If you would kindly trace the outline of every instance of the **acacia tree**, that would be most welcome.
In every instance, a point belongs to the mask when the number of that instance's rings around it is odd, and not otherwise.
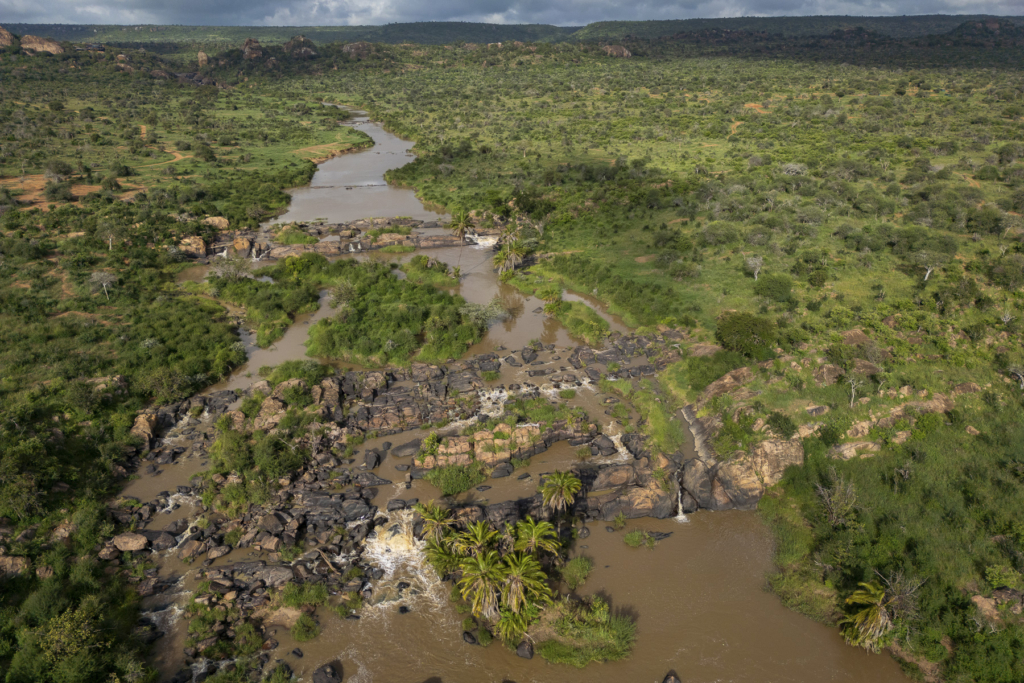
[[[759,273],[763,266],[763,257],[759,256],[751,256],[746,259],[745,264],[747,271],[751,272],[756,282],[758,278]]]
[[[101,287],[109,302],[109,295],[108,288],[112,288],[115,283],[116,283],[117,277],[113,274],[101,271],[93,272],[90,278],[90,282],[96,287]]]
[[[112,246],[114,241],[124,239],[125,231],[121,225],[107,221],[103,221],[97,230],[96,235],[98,238],[108,243],[108,251],[112,251]]]

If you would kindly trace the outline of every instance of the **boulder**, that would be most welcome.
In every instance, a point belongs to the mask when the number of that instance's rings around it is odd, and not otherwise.
[[[605,521],[610,521],[621,513],[627,518],[632,519],[643,517],[652,517],[658,519],[663,519],[673,515],[676,507],[676,496],[672,490],[667,492],[656,482],[652,480],[645,486],[629,487],[613,499],[604,503],[600,508],[602,517]]]
[[[611,488],[634,485],[637,480],[636,472],[631,464],[612,466],[601,469],[590,488],[594,491],[598,491]]]
[[[194,539],[188,541],[181,546],[178,555],[180,559],[188,559],[196,557],[206,550],[207,544],[203,541]]]
[[[821,386],[828,386],[836,383],[840,377],[844,374],[843,370],[838,366],[831,364],[825,364],[818,367],[813,373],[814,380]]]
[[[207,553],[208,559],[212,560],[217,559],[226,555],[232,550],[231,546],[225,545],[217,546],[210,549]]]
[[[13,577],[22,573],[28,569],[29,565],[29,561],[23,557],[14,557],[4,555],[0,557],[0,577]]]
[[[711,493],[712,485],[710,474],[707,466],[700,459],[693,459],[684,463],[683,474],[683,488],[690,493],[700,507],[705,508],[710,508],[712,501]]]
[[[737,509],[754,509],[767,488],[778,482],[788,466],[803,464],[804,454],[802,446],[799,441],[766,440],[758,443],[751,447],[750,453],[721,464],[716,472],[716,480]]]
[[[859,358],[854,360],[854,365],[853,370],[855,373],[867,376],[873,376],[883,372],[882,368],[875,364]]]
[[[203,218],[202,223],[216,228],[223,231],[229,227],[229,222],[227,218],[218,216],[216,217],[210,217]]]
[[[154,432],[157,421],[157,415],[152,413],[146,413],[137,416],[130,431],[131,435],[137,437],[143,441],[146,448],[151,448],[154,437]]]
[[[203,67],[208,65],[208,55],[202,51],[197,52],[197,59],[199,67]]]
[[[359,41],[342,46],[342,51],[345,55],[359,59],[362,59],[369,55],[372,47],[369,43],[362,41]]]
[[[308,391],[308,386],[304,379],[291,379],[282,382],[276,386],[271,394],[271,398],[286,403],[285,394],[293,390],[297,390],[304,393]]]
[[[332,664],[325,664],[314,671],[312,677],[312,683],[340,683],[343,681],[341,668]]]
[[[516,650],[516,654],[520,657],[526,659],[532,659],[534,655],[534,651],[533,644],[529,641],[525,640],[519,644]]]
[[[12,33],[0,26],[0,48],[5,48],[13,45],[16,39]]]
[[[250,60],[261,58],[263,54],[262,48],[258,40],[251,38],[247,38],[243,44],[242,48],[243,54],[243,59]]]
[[[114,537],[112,542],[119,551],[126,552],[133,552],[140,551],[146,548],[149,540],[143,535],[138,533],[127,532]]]
[[[264,516],[260,521],[260,527],[271,534],[281,534],[284,530],[284,525],[280,518],[275,513],[271,513]]]
[[[28,50],[37,53],[44,52],[52,54],[60,54],[64,53],[64,48],[58,43],[50,39],[29,35],[23,35],[20,40],[20,45],[23,50]]]
[[[754,378],[753,372],[748,367],[742,367],[727,373],[722,377],[708,385],[701,394],[697,407],[701,407],[712,399],[722,395],[734,392],[742,386]]]
[[[190,236],[182,240],[179,244],[179,250],[184,254],[190,257],[197,258],[201,258],[207,256],[207,248],[203,238],[196,236]]]
[[[148,540],[151,548],[155,551],[162,551],[171,548],[175,545],[175,539],[173,535],[165,531],[144,531],[143,534]]]
[[[632,56],[632,54],[626,47],[619,45],[607,45],[602,48],[605,53],[609,56],[619,58],[628,58]]]

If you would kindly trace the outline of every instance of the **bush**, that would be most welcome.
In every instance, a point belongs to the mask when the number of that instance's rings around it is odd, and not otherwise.
[[[775,433],[788,440],[797,432],[797,426],[790,417],[777,411],[770,414],[767,420],[767,424]]]
[[[586,579],[593,568],[593,561],[586,557],[581,556],[571,559],[562,569],[562,578],[570,590],[574,590],[585,582]]]
[[[464,466],[460,465],[451,465],[432,469],[423,477],[430,483],[441,491],[444,496],[456,495],[477,486],[486,479],[482,466],[478,463]]]
[[[291,629],[291,636],[298,642],[305,642],[311,640],[320,634],[320,627],[308,614],[302,614]]]
[[[722,314],[717,321],[716,338],[725,349],[736,352],[760,361],[768,360],[774,356],[773,350],[778,340],[778,331],[775,321],[769,318],[745,312],[728,312]]]
[[[657,542],[653,536],[647,531],[638,529],[634,529],[624,535],[624,542],[632,548],[638,548],[642,546],[646,547],[650,549],[654,548]]]
[[[791,296],[792,282],[790,277],[781,273],[773,273],[763,276],[754,283],[754,291],[757,295],[762,296],[777,302],[783,302],[789,300]]]
[[[557,611],[558,617],[554,624],[556,638],[537,644],[537,653],[550,662],[582,668],[592,662],[618,661],[629,657],[635,641],[636,626],[628,617],[611,614],[608,605],[602,598],[595,596],[590,604],[565,601],[552,608]]]
[[[284,587],[281,594],[282,601],[285,606],[295,608],[300,608],[307,605],[318,605],[323,604],[327,601],[328,595],[326,586],[322,584],[311,584],[313,583],[299,584],[290,581]]]

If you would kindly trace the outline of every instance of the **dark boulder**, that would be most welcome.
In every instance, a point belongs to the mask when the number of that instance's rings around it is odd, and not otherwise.
[[[516,654],[520,657],[526,659],[533,659],[534,651],[532,643],[525,640],[519,644],[516,650]]]
[[[462,636],[464,641],[468,644],[473,645],[477,645],[478,643],[476,636],[472,633],[468,631],[464,631]]]

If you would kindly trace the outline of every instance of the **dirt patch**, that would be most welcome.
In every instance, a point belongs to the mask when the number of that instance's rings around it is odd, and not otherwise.
[[[174,151],[170,152],[174,157],[173,159],[165,161],[139,166],[139,168],[147,168],[162,165],[173,163],[186,159],[192,158],[192,155],[184,155],[180,152]]]
[[[43,174],[26,175],[23,180],[19,178],[9,178],[0,180],[0,187],[4,187],[14,191],[19,191],[18,200],[22,202],[28,202],[31,208],[37,208],[46,212],[50,204],[60,204],[60,202],[51,202],[45,198],[44,191],[47,180]],[[77,183],[72,183],[72,194],[76,197],[76,201],[93,192],[99,192],[102,186]],[[143,189],[141,186],[132,186],[133,194]]]
[[[146,125],[141,125],[140,128],[140,138],[144,140],[145,140],[147,133],[147,129]]]
[[[316,164],[320,164],[328,160],[356,150],[348,143],[342,143],[337,142],[323,144],[295,150],[292,150],[293,153]]]
[[[738,127],[744,123],[743,121],[734,121],[731,125],[730,134],[735,134]]]
[[[968,183],[970,187],[977,188],[981,188],[979,181],[965,174],[960,173],[961,177]]]
[[[766,109],[760,104],[756,103],[747,103],[743,105],[746,108],[755,110],[758,114],[764,114],[768,113]]]
[[[647,255],[643,256],[635,257],[635,262],[640,263],[647,263],[656,260],[658,257],[658,255]]]

